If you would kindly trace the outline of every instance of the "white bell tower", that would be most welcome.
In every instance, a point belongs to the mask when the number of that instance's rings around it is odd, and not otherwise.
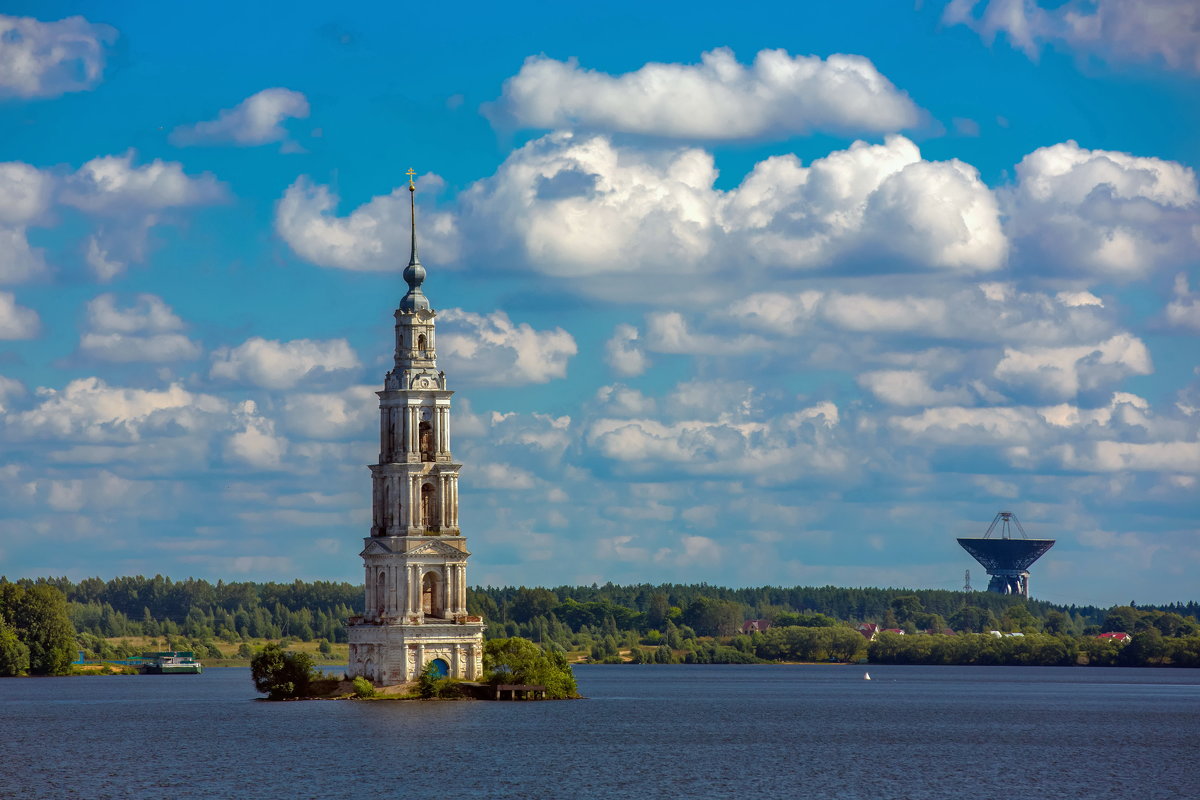
[[[349,676],[363,676],[380,685],[398,684],[414,680],[430,662],[439,673],[464,680],[481,679],[483,624],[479,617],[468,616],[466,605],[466,542],[458,526],[458,477],[460,466],[450,452],[450,391],[436,363],[435,313],[421,289],[426,273],[418,258],[415,223],[414,170],[408,170],[412,220],[412,246],[410,262],[402,275],[409,287],[396,310],[394,366],[387,374],[380,396],[380,450],[378,463],[370,467],[373,485],[372,526],[361,555],[365,569],[365,600],[363,614],[349,619]]]

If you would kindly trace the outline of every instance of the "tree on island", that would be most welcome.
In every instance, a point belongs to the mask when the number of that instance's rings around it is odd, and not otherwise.
[[[20,640],[15,629],[0,619],[0,677],[14,676],[23,674],[29,670],[29,649]]]
[[[518,637],[488,640],[484,647],[484,668],[487,683],[494,684],[545,685],[548,698],[555,699],[575,698],[579,696],[573,672],[563,652],[556,648],[546,652],[529,640]]]
[[[302,652],[287,651],[277,643],[269,643],[255,654],[251,662],[252,677],[256,688],[259,692],[267,694],[267,700],[280,700],[297,698],[307,696],[313,682],[320,677],[319,673],[315,670],[311,656]]]
[[[0,581],[0,675],[16,675],[28,670],[31,674],[46,675],[62,675],[68,672],[76,651],[76,633],[69,616],[65,595],[53,586],[38,584],[26,586]],[[7,627],[17,639],[15,647],[3,630]],[[21,653],[22,646],[26,650],[23,658]]]

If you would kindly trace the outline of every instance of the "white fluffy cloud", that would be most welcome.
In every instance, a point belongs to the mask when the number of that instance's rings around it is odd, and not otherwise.
[[[345,339],[321,340],[300,339],[288,341],[269,340],[253,336],[236,348],[222,347],[213,352],[210,377],[254,385],[271,389],[288,389],[302,382],[320,379],[328,374],[359,368],[360,364],[354,351]]]
[[[1011,215],[1009,230],[1029,264],[1040,271],[1066,271],[1122,280],[1143,278],[1158,267],[1175,265],[1191,258],[1200,244],[1200,199],[1194,170],[1174,162],[1110,151],[1084,149],[1072,140],[1033,151],[1016,166],[1018,181],[1008,198]]]
[[[1200,6],[1190,0],[1072,0],[1043,7],[1037,0],[986,0],[981,16],[974,13],[981,0],[951,0],[942,16],[945,24],[966,24],[990,42],[998,32],[1004,31],[1013,43],[1032,57],[1037,56],[1044,42],[1060,42],[1081,53],[1094,53],[1112,62],[1159,61],[1172,69],[1200,72]]]
[[[177,383],[159,391],[110,386],[100,378],[90,377],[73,380],[63,389],[38,388],[37,393],[41,400],[37,406],[26,411],[9,414],[5,419],[6,432],[10,437],[23,438],[77,439],[87,442],[135,442],[146,436],[195,431],[209,426],[208,417],[228,414],[226,402],[212,396],[190,392]]]
[[[340,439],[368,434],[378,420],[378,399],[375,395],[377,386],[355,386],[340,392],[328,393],[289,393],[284,401],[284,413],[280,419],[289,431],[311,439]]]
[[[327,187],[315,184],[306,176],[300,176],[285,192],[276,207],[275,231],[300,257],[318,265],[351,270],[378,271],[401,270],[407,262],[411,241],[410,199],[407,185],[399,186],[389,194],[375,197],[357,208],[348,217],[338,217],[333,213],[339,199]],[[420,250],[430,262],[439,266],[449,265],[458,258],[458,230],[454,215],[418,206],[418,230]],[[418,180],[418,194],[435,193],[444,183],[438,176],[430,174]]]
[[[40,250],[31,247],[26,236],[28,226],[38,222],[45,214],[50,204],[55,183],[50,175],[30,165],[19,162],[0,163],[0,283],[13,283],[23,281],[45,270],[45,264]]]
[[[1141,340],[1129,334],[1120,334],[1091,346],[1049,347],[1030,347],[1022,350],[1007,348],[994,373],[996,377],[1009,384],[1028,387],[1052,397],[1070,397],[1082,390],[1090,390],[1132,375],[1146,375],[1152,372],[1150,353]]]
[[[685,316],[680,312],[655,312],[648,315],[647,334],[641,339],[649,352],[687,352],[702,356],[753,347],[753,353],[776,347],[794,352],[794,337],[803,335],[810,345],[823,341],[850,342],[846,334],[881,335],[992,345],[1050,346],[1089,345],[1120,332],[1113,312],[1100,303],[1067,301],[1045,293],[1019,291],[1010,284],[987,283],[955,288],[936,283],[920,287],[906,280],[904,286],[926,290],[921,294],[805,290],[797,292],[757,292],[711,312]],[[746,329],[757,335],[751,339],[741,332]]]
[[[605,343],[605,360],[616,374],[627,377],[637,376],[645,372],[650,363],[638,341],[640,334],[636,327],[628,324],[619,324],[614,330],[612,337]]]
[[[836,440],[840,416],[836,405],[826,402],[758,421],[749,419],[737,409],[706,414],[701,418],[667,421],[651,418],[599,418],[591,422],[586,431],[585,442],[596,454],[625,467],[631,475],[655,474],[667,469],[693,475],[726,476],[732,474],[747,475],[763,485],[790,481],[801,475],[844,473],[853,467],[849,454]]]
[[[1200,332],[1200,293],[1191,291],[1185,274],[1181,273],[1176,276],[1173,289],[1173,298],[1167,306],[1165,311],[1167,322],[1174,327]]]
[[[235,417],[239,423],[239,429],[228,436],[225,443],[225,456],[229,461],[242,464],[253,469],[276,469],[282,466],[284,457],[288,450],[288,440],[275,434],[273,421],[259,415],[256,404],[252,401],[246,400],[235,410]]]
[[[995,198],[972,167],[957,161],[927,163],[910,140],[895,135],[879,146],[860,142],[805,166],[793,156],[774,157],[759,163],[738,187],[725,193],[714,188],[716,173],[711,154],[695,148],[641,150],[617,144],[603,135],[585,136],[560,132],[538,139],[513,152],[492,177],[478,182],[460,196],[463,231],[507,258],[547,275],[573,279],[572,288],[617,297],[663,295],[646,289],[661,278],[719,271],[725,279],[754,265],[806,271],[844,264],[881,272],[928,270],[975,273],[1002,266],[1008,250]],[[671,285],[712,298],[721,287],[677,280]],[[614,275],[637,273],[638,280],[614,280]]]
[[[159,297],[149,294],[138,294],[131,306],[118,307],[116,295],[108,293],[97,296],[87,304],[86,319],[87,328],[81,337],[80,348],[86,354],[102,360],[122,362],[148,361],[153,362],[170,362],[192,360],[201,355],[201,347],[179,331],[183,328],[183,322]]]
[[[91,23],[79,15],[52,22],[44,22],[33,18],[0,15],[0,97],[7,95],[24,98],[55,97],[64,93],[90,89],[100,81],[104,66],[105,47],[117,39],[117,31],[107,25]]]
[[[438,335],[438,350],[445,366],[456,381],[479,384],[508,385],[545,382],[566,376],[568,362],[578,351],[574,337],[561,328],[539,332],[526,323],[514,324],[502,310],[484,315],[451,308],[439,313],[443,324]]]
[[[791,56],[784,50],[761,50],[750,67],[740,64],[731,50],[722,47],[702,54],[700,65],[648,63],[637,71],[618,76],[582,69],[574,59],[564,62],[541,56],[528,57],[518,74],[505,82],[502,97],[483,110],[499,127],[572,128],[714,140],[785,137],[817,131],[848,132],[891,132],[917,125],[921,115],[916,105],[862,56],[835,54],[824,60],[817,56]]]
[[[960,387],[950,387],[936,390],[930,383],[930,377],[926,372],[919,370],[878,370],[864,373],[858,376],[858,384],[886,403],[899,406],[920,406],[961,404],[969,401],[972,397],[968,391]]]
[[[182,146],[228,144],[251,146],[275,142],[285,142],[289,137],[282,121],[292,118],[306,118],[309,114],[309,104],[304,94],[283,87],[265,89],[250,96],[232,108],[222,110],[216,119],[178,128],[170,136],[171,143]]]
[[[0,340],[28,339],[37,336],[40,330],[40,319],[38,314],[34,309],[23,307],[16,303],[15,296],[9,292],[0,292]]]
[[[927,162],[909,139],[893,135],[879,146],[860,142],[804,166],[792,155],[763,160],[733,191],[717,191],[713,155],[693,146],[640,148],[617,144],[607,136],[556,132],[536,140],[511,153],[493,176],[479,181],[459,195],[456,214],[433,214],[433,221],[419,224],[423,240],[431,237],[441,257],[471,259],[571,280],[572,290],[620,299],[666,297],[662,285],[708,299],[722,295],[719,284],[693,280],[699,274],[720,272],[723,279],[756,268],[782,268],[800,273],[840,266],[874,272],[936,271],[968,274],[996,270],[1006,261],[1008,247],[994,194],[980,181],[976,169],[959,161]],[[298,255],[316,264],[351,269],[396,269],[407,244],[407,203],[402,190],[372,200],[344,217],[331,216],[336,200],[327,189],[302,178],[286,191],[277,208],[276,229]],[[637,280],[614,280],[614,276],[635,275]]]
[[[145,256],[147,234],[150,228],[162,221],[164,213],[173,209],[217,203],[226,199],[226,188],[209,173],[192,178],[184,173],[181,164],[157,159],[143,166],[133,166],[134,152],[130,151],[121,156],[106,156],[92,159],[65,180],[60,196],[61,202],[79,209],[97,220],[97,228],[88,241],[86,251],[89,265],[100,280],[110,280],[123,272],[129,264],[142,261]]]
[[[924,162],[916,145],[902,136],[889,136],[881,146],[860,142],[803,166],[795,156],[777,156],[761,161],[729,197],[725,226],[745,233],[744,253],[760,261],[803,269],[822,267],[839,260],[866,261],[869,270],[885,272],[915,268],[971,273],[994,270],[1003,265],[1009,246],[1000,225],[999,210],[994,194],[980,181],[977,169],[960,161]]]

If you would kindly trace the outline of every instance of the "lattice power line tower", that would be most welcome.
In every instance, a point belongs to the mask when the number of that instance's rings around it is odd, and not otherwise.
[[[958,538],[958,543],[983,566],[991,577],[987,591],[1028,597],[1029,567],[1055,544],[1054,539],[1030,539],[1017,519],[1011,512],[1003,511],[998,513],[982,538]],[[1012,538],[1012,527],[1019,532],[1022,538]],[[1000,538],[990,538],[999,529]]]
[[[965,571],[963,592],[970,592],[974,591],[970,581],[970,573],[969,569]]]

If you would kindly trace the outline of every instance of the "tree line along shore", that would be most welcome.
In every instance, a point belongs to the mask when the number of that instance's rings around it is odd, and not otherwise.
[[[733,589],[702,584],[606,585],[545,587],[487,587],[468,590],[468,609],[486,619],[488,639],[523,637],[577,661],[612,663],[754,663],[766,661],[871,661],[876,663],[1200,666],[1200,605],[1193,601],[1160,606],[1069,606],[984,592],[832,587],[764,587]],[[136,577],[0,581],[0,675],[68,673],[81,650],[86,660],[118,660],[148,649],[192,650],[209,664],[245,664],[267,642],[281,642],[320,661],[345,663],[346,620],[361,603],[362,586],[331,582],[254,583]],[[869,623],[884,631],[870,639],[857,628]],[[758,621],[753,632],[742,632],[746,620]],[[1099,636],[1105,633],[1126,633],[1128,640]]]

